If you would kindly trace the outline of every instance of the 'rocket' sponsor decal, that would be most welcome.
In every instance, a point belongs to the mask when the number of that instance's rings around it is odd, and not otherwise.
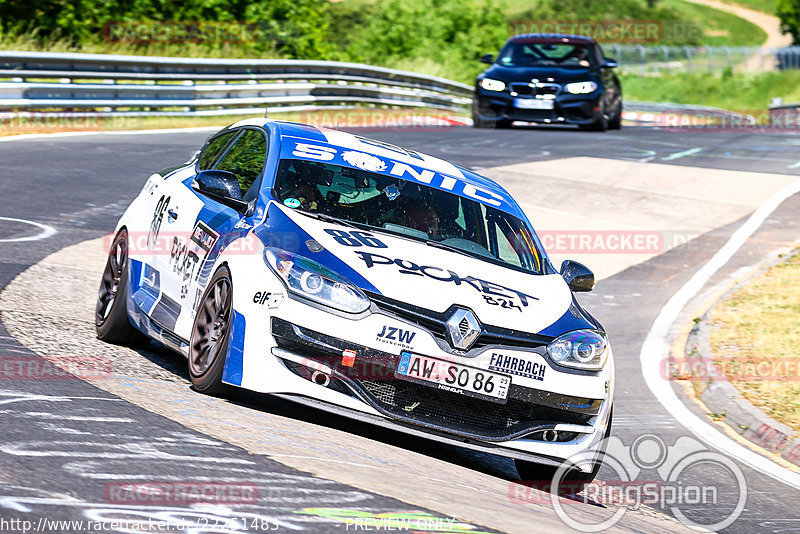
[[[355,251],[356,256],[363,260],[368,268],[378,265],[394,265],[399,268],[398,272],[402,274],[422,276],[441,282],[452,283],[458,286],[465,284],[485,295],[491,295],[508,299],[517,298],[523,307],[527,307],[529,299],[534,300],[539,300],[538,298],[498,284],[470,276],[461,276],[453,271],[433,266],[422,266],[408,260],[398,259],[392,259],[382,255],[363,251]]]
[[[534,379],[534,380],[543,381],[546,369],[546,366],[540,363],[530,361],[524,358],[496,353],[492,353],[490,362],[489,369],[504,372]]]
[[[169,264],[173,271],[182,278],[182,283],[180,295],[181,299],[185,298],[192,281],[197,281],[209,254],[219,237],[218,233],[199,220],[193,230],[188,243],[180,243],[178,236],[174,237],[171,251]]]

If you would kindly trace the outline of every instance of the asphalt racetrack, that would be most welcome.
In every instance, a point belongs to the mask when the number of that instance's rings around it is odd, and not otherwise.
[[[92,311],[103,260],[102,240],[153,171],[185,161],[210,132],[166,133],[45,137],[0,142],[0,325],[0,359],[97,355],[112,359],[112,375],[88,382],[72,378],[27,380],[0,376],[0,532],[22,532],[23,520],[43,531],[85,532],[89,523],[55,524],[60,520],[129,522],[117,531],[144,532],[134,521],[162,520],[174,531],[219,532],[258,530],[340,532],[357,529],[353,518],[372,521],[409,519],[417,532],[493,531],[524,532],[589,530],[622,509],[600,497],[589,503],[565,499],[555,511],[549,495],[518,485],[513,461],[405,435],[305,408],[279,398],[242,394],[226,401],[191,391],[183,359],[154,346],[138,351],[105,345],[94,339]],[[670,131],[631,126],[617,132],[597,133],[555,128],[519,128],[498,131],[455,128],[359,129],[360,134],[428,153],[489,175],[514,194],[545,241],[556,263],[571,256],[593,268],[600,278],[595,290],[578,298],[603,323],[613,344],[617,367],[613,432],[639,469],[635,481],[652,481],[652,489],[670,486],[658,468],[670,454],[674,463],[694,450],[707,452],[680,483],[707,489],[714,502],[681,501],[665,507],[646,504],[626,512],[610,530],[629,532],[681,532],[687,524],[722,525],[725,532],[800,532],[800,472],[764,459],[773,468],[741,459],[753,447],[709,419],[702,405],[692,400],[686,382],[666,379],[683,407],[711,426],[700,435],[666,398],[657,397],[645,381],[641,354],[652,325],[672,296],[721,249],[751,213],[800,176],[800,136],[742,131]],[[792,246],[800,236],[800,194],[784,200],[702,288],[706,296],[774,251]],[[226,507],[127,500],[117,490],[126,482],[170,482],[237,484],[253,491],[254,499]],[[598,477],[613,489],[621,474],[605,467]]]

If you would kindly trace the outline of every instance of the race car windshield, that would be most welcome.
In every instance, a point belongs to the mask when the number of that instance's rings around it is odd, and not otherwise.
[[[593,55],[586,44],[564,43],[527,43],[513,42],[507,44],[498,55],[497,63],[506,66],[549,66],[573,68],[588,68],[593,65]]]
[[[523,221],[509,214],[476,201],[418,183],[357,169],[297,159],[285,159],[280,162],[274,189],[275,198],[288,207],[315,214],[331,217],[373,230],[402,236],[457,250],[462,253],[528,272],[541,273],[541,259],[535,245],[531,231]]]

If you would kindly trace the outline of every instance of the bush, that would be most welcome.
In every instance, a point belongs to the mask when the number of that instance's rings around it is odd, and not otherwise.
[[[390,66],[404,65],[407,69],[417,62],[450,66],[450,75],[458,79],[469,79],[482,70],[478,58],[484,53],[495,52],[508,38],[507,22],[503,5],[493,2],[465,2],[461,0],[388,0],[356,7],[347,2],[332,4],[329,31],[332,41],[340,46],[339,56],[347,60]]]
[[[0,4],[0,28],[6,37],[25,34],[31,35],[41,43],[60,40],[80,46],[100,44],[105,26],[112,22],[178,21],[183,22],[218,21],[254,22],[269,39],[243,43],[255,52],[274,50],[287,57],[319,58],[324,56],[329,48],[325,41],[327,26],[326,11],[329,3],[325,0],[270,0],[255,2],[244,0],[186,0],[181,3],[162,0],[4,0]],[[174,53],[197,44],[188,41],[171,47]],[[208,43],[205,48],[220,48],[220,43]]]
[[[662,7],[654,0],[548,0],[538,0],[534,6],[522,12],[519,17],[520,20],[656,20],[664,22],[664,39],[658,44],[671,45],[699,45],[703,30],[696,21],[683,19],[679,13],[668,7]]]

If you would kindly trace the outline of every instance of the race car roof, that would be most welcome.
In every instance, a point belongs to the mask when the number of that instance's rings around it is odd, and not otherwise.
[[[382,141],[368,138],[337,130],[289,122],[265,119],[258,119],[259,125],[266,126],[269,122],[276,127],[281,138],[282,150],[282,157],[292,154],[291,147],[295,147],[297,142],[322,144],[337,147],[343,151],[357,151],[404,164],[414,169],[415,175],[427,170],[439,174],[441,178],[432,180],[426,185],[458,194],[453,185],[453,180],[475,187],[499,202],[486,202],[517,217],[524,219],[524,214],[508,192],[492,180],[444,160]],[[391,173],[395,166],[382,167],[365,169],[389,176],[399,176]],[[248,119],[233,126],[256,125],[256,120]],[[295,140],[293,144],[285,142]]]
[[[515,36],[509,39],[509,42],[518,43],[551,44],[567,43],[568,44],[592,44],[597,42],[593,38],[586,36],[570,34],[537,33],[523,34]]]

